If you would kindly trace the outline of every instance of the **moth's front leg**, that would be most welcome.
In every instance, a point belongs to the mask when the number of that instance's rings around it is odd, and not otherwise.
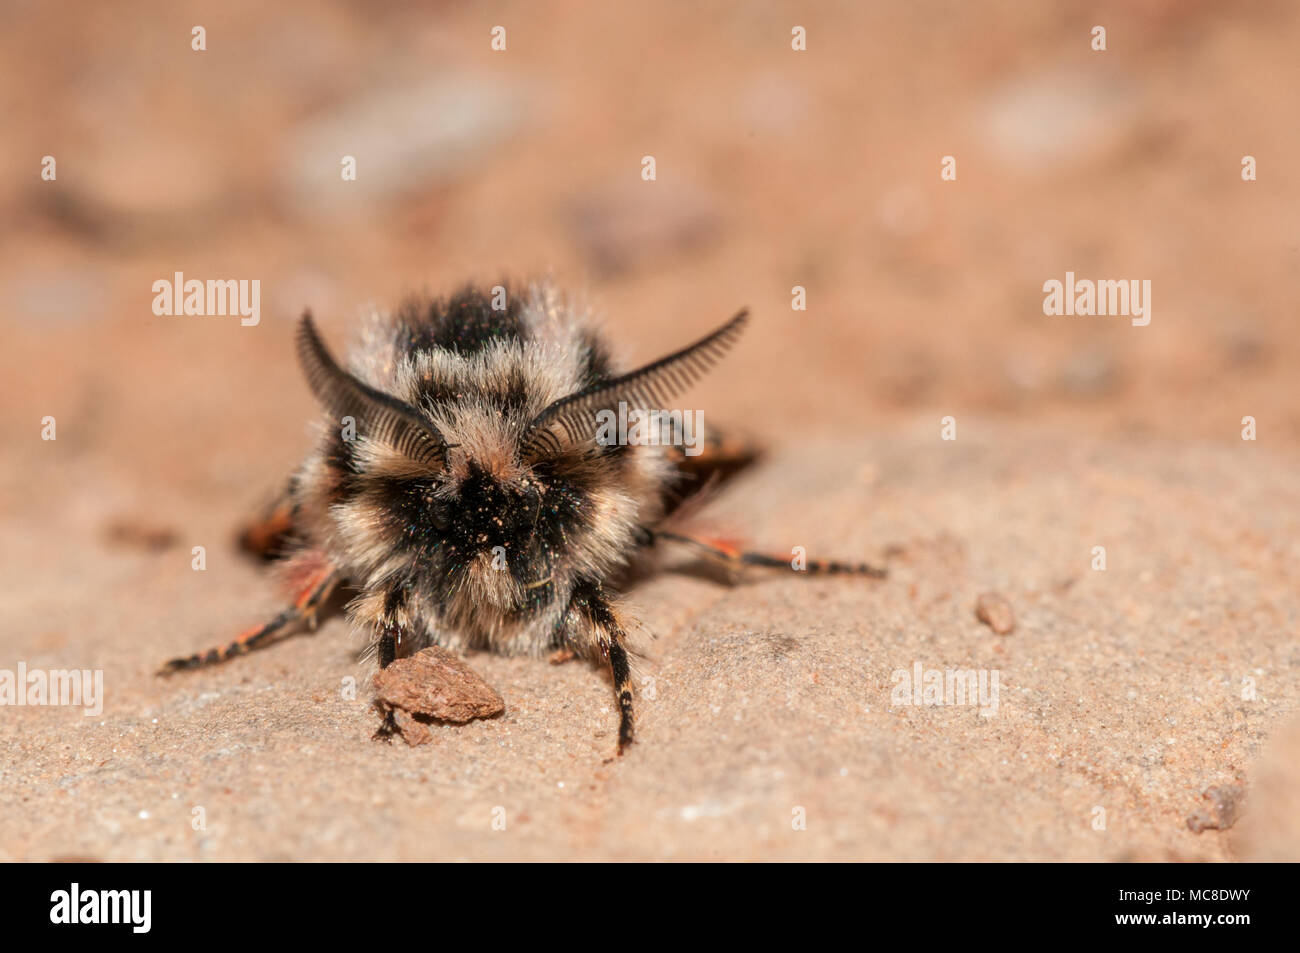
[[[387,579],[370,585],[350,605],[349,612],[352,623],[368,635],[378,667],[383,670],[396,659],[412,656],[429,643],[427,637],[421,637],[424,627],[417,607],[410,605],[410,588],[402,579]]]
[[[561,622],[562,633],[565,643],[584,655],[592,655],[598,652],[610,665],[619,715],[618,754],[622,754],[627,746],[633,742],[633,706],[630,669],[626,645],[627,638],[610,601],[599,584],[584,582],[575,587]]]
[[[390,618],[375,619],[371,624],[371,635],[376,661],[380,669],[386,669],[394,660],[414,654],[414,640],[405,626]],[[400,733],[393,710],[383,711],[383,721],[372,737],[376,740],[389,741],[395,735]]]
[[[400,624],[390,621],[382,621],[376,626],[374,642],[377,662],[380,669],[387,668],[396,658],[407,657],[412,639]]]

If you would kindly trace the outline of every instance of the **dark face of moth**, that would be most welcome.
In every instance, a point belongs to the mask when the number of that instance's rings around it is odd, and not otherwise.
[[[543,595],[541,581],[547,579],[581,517],[583,493],[572,481],[560,478],[554,465],[544,461],[508,480],[497,477],[500,468],[471,458],[451,472],[426,480],[410,480],[390,486],[391,527],[401,533],[406,544],[415,546],[444,580],[442,588],[448,592],[463,584],[466,572],[508,572],[532,598]],[[518,312],[521,295],[510,295],[505,310],[493,309],[487,296],[470,287],[448,300],[425,309],[413,305],[404,313],[399,344],[403,353],[439,349],[469,359],[497,341],[518,341],[524,335]],[[518,415],[527,398],[527,382],[519,369],[503,373],[488,386],[473,385],[472,393],[507,419]],[[419,402],[437,403],[462,397],[470,385],[443,380],[430,382],[417,394]],[[588,341],[585,387],[609,373],[607,356],[594,340]]]
[[[463,479],[440,477],[380,481],[375,488],[388,516],[388,532],[396,544],[413,555],[434,581],[435,589],[443,597],[464,584],[466,573],[506,572],[524,589],[527,605],[545,604],[551,593],[550,578],[556,562],[562,560],[573,535],[583,522],[585,492],[546,463],[538,465],[519,479],[505,482],[471,459]]]

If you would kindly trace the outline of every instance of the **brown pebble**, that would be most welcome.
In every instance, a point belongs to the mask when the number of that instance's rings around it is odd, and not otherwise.
[[[427,725],[431,721],[464,723],[477,718],[491,718],[504,711],[504,702],[498,693],[489,686],[459,657],[439,647],[429,647],[412,657],[395,660],[374,677],[375,707],[393,722],[408,743],[414,745],[425,743],[433,738]]]
[[[1238,818],[1243,789],[1237,785],[1225,785],[1208,788],[1202,797],[1208,802],[1207,806],[1198,809],[1187,817],[1186,822],[1189,829],[1196,834],[1206,830],[1226,830],[1232,827]]]
[[[980,595],[976,601],[975,613],[978,620],[992,628],[995,633],[1002,635],[1011,632],[1015,626],[1015,620],[1013,612],[1007,599],[999,593],[988,592]]]

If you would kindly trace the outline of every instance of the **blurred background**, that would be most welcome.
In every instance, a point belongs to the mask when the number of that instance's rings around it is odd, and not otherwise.
[[[1112,2],[539,4],[177,3],[137,8],[11,1],[2,5],[4,149],[0,150],[0,319],[4,324],[3,503],[19,505],[32,477],[60,479],[37,435],[41,416],[55,415],[62,449],[92,455],[105,483],[130,496],[148,484],[184,487],[184,497],[251,479],[276,480],[302,453],[309,399],[292,358],[291,323],[309,305],[339,345],[359,312],[415,291],[447,292],[464,282],[547,274],[597,307],[628,360],[652,357],[750,305],[757,321],[740,351],[695,393],[716,419],[734,418],[824,433],[877,429],[945,414],[1005,414],[1054,426],[1235,441],[1243,414],[1258,417],[1262,442],[1295,444],[1300,414],[1291,383],[1300,335],[1294,316],[1300,222],[1295,215],[1299,20],[1296,4],[1134,0]],[[1083,277],[1151,279],[1153,322],[1137,329],[1121,318],[1044,317],[1042,283],[1069,270]],[[177,271],[194,278],[260,278],[262,323],[253,329],[225,317],[155,317],[152,283]],[[1257,157],[1259,181],[1242,182],[1241,157]],[[1090,50],[1092,25],[1107,27],[1107,52]],[[940,181],[942,156],[957,158],[957,181]],[[807,311],[791,311],[792,286],[807,287]],[[341,156],[356,156],[357,181],[341,180]],[[792,26],[807,28],[807,51],[791,51]],[[56,157],[57,181],[41,181],[42,156]],[[657,181],[641,181],[642,156],[656,157]],[[205,27],[207,51],[191,50],[192,26]],[[490,49],[495,25],[506,27],[506,52]]]

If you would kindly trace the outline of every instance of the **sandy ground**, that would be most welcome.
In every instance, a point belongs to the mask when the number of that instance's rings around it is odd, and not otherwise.
[[[846,4],[805,9],[507,4],[490,14],[446,4],[376,16],[360,3],[176,5],[143,19],[18,2],[0,42],[8,146],[0,156],[0,667],[102,669],[107,701],[97,718],[60,706],[0,708],[0,860],[565,858],[1300,860],[1295,764],[1300,763],[1300,414],[1295,293],[1300,14],[1289,4],[1140,3]],[[638,746],[616,761],[609,679],[590,666],[475,655],[469,660],[507,701],[501,718],[443,730],[424,748],[379,744],[354,641],[342,619],[218,669],[159,680],[160,661],[220,640],[279,608],[270,578],[236,551],[232,534],[305,452],[311,401],[292,360],[292,320],[309,304],[334,342],[358,312],[416,289],[548,272],[598,305],[628,358],[653,358],[749,304],[755,326],[688,403],[760,437],[772,452],[718,499],[714,519],[773,550],[890,561],[886,582],[759,576],[731,588],[689,571],[664,573],[629,594],[646,631]],[[1041,286],[1066,272],[1153,281],[1153,322],[1043,316]],[[151,283],[174,273],[262,281],[262,323],[242,329],[236,317],[155,317]],[[998,709],[898,704],[894,672],[922,669],[998,671]],[[1004,636],[975,620],[975,599],[992,590],[1007,598],[1018,624]],[[1108,52],[1087,48],[1092,24],[1109,27]],[[358,181],[338,180],[341,154],[358,156]],[[508,52],[489,50],[489,29],[507,23]],[[790,51],[791,24],[808,26],[809,50]],[[207,23],[208,51],[188,47],[194,23]],[[1240,180],[1244,154],[1258,157],[1259,181]],[[659,180],[640,180],[643,155],[657,156]],[[58,158],[57,181],[38,178],[43,155]],[[793,285],[808,288],[808,311],[790,310]],[[958,157],[957,181],[938,177],[946,154]],[[1240,439],[1245,415],[1257,419],[1259,440]],[[57,441],[39,439],[45,416],[57,418]],[[957,440],[940,439],[944,416],[956,417]]]
[[[927,427],[784,452],[718,502],[719,519],[743,520],[759,538],[805,545],[811,553],[890,555],[894,575],[884,582],[777,577],[729,588],[689,573],[664,573],[631,595],[651,639],[642,665],[641,742],[613,763],[614,723],[607,678],[584,665],[477,656],[470,660],[508,702],[502,718],[437,731],[434,744],[414,749],[371,741],[377,722],[363,690],[349,700],[344,680],[364,677],[342,619],[216,670],[158,680],[155,664],[276,606],[259,570],[218,548],[206,573],[191,572],[187,552],[137,553],[87,536],[49,568],[78,584],[74,600],[52,582],[24,587],[17,615],[40,622],[23,640],[29,666],[55,667],[68,657],[72,631],[81,665],[104,669],[108,695],[102,719],[63,709],[15,709],[5,714],[6,771],[0,836],[7,858],[183,859],[573,857],[658,858],[1225,859],[1234,855],[1223,833],[1187,829],[1206,789],[1244,785],[1265,736],[1297,701],[1296,615],[1297,491],[1294,456],[1257,455],[1244,467],[1240,450],[1089,444],[974,420],[955,444],[937,441]],[[997,712],[894,704],[892,672],[922,667],[998,670]],[[974,619],[974,599],[986,589],[1004,593],[1018,616],[1015,631],[1000,637]],[[111,514],[31,514],[63,539]],[[6,572],[21,573],[22,539],[5,530]],[[1107,570],[1092,570],[1092,546],[1106,546]],[[1257,698],[1242,700],[1242,678],[1255,679]],[[192,830],[193,810],[202,807],[205,830]],[[1105,809],[1105,830],[1093,829],[1096,808]]]

